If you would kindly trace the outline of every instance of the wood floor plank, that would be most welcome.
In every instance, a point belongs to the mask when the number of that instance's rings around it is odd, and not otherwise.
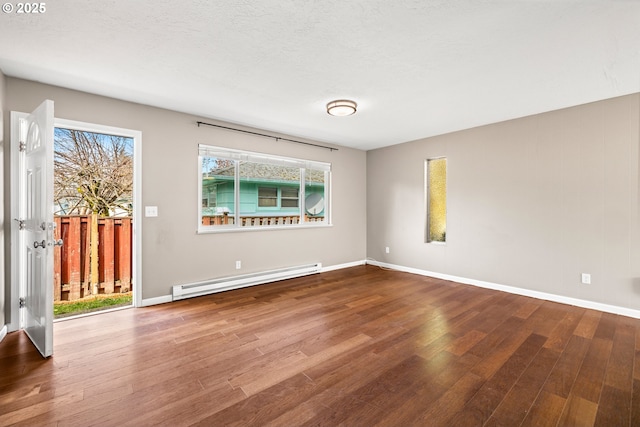
[[[562,414],[563,409],[566,403],[566,399],[551,393],[543,391],[539,395],[531,407],[521,425],[523,427],[554,427],[559,425],[558,422]]]
[[[630,419],[630,426],[635,426],[640,425],[640,380],[634,379],[633,384],[632,399]]]
[[[577,307],[569,307],[566,314],[563,319],[559,321],[549,334],[545,347],[556,350],[562,351],[568,343],[581,319],[585,310]]]
[[[631,419],[631,392],[617,389],[606,384],[603,388],[598,406],[598,410],[594,424],[596,426],[608,427],[611,426],[629,426]]]
[[[523,319],[528,319],[544,302],[543,300],[539,300],[531,298],[527,298],[526,300],[523,300],[523,304],[517,311],[513,313],[513,316]]]
[[[519,343],[513,342],[512,338],[517,336],[522,342],[530,332],[524,328],[524,322],[522,319],[516,318],[505,317],[503,322],[497,327],[489,333],[480,341],[469,350],[469,352],[479,357],[484,358],[488,355],[494,353],[495,349],[501,345],[508,339],[512,345],[519,345]]]
[[[487,334],[473,329],[457,339],[448,346],[447,346],[446,350],[455,355],[460,356],[466,353],[479,342],[485,338]]]
[[[520,425],[529,412],[537,398],[544,383],[560,356],[560,352],[544,347],[537,354],[498,406],[489,419],[486,425],[508,425],[513,426]]]
[[[431,376],[425,368],[425,360],[417,356],[413,356],[388,370],[370,378],[370,381],[359,388],[349,393],[345,397],[347,402],[361,402],[357,408],[353,408],[338,421],[346,425],[373,425],[386,414],[387,408],[397,406],[414,397],[414,389],[427,386],[431,380]],[[329,419],[337,421],[337,416],[335,412],[335,405],[330,407],[317,414],[309,423],[311,424]]]
[[[23,332],[9,333],[0,344],[0,426],[140,426],[153,425],[298,426],[307,425],[330,426],[454,426],[480,425],[539,426],[640,425],[640,320],[636,319],[365,265],[150,307],[124,310],[55,323],[54,328],[54,357],[42,359]]]
[[[597,404],[600,398],[600,394],[603,386],[605,372],[611,353],[612,345],[612,341],[595,338],[591,341],[590,345],[570,394],[583,398]]]
[[[590,310],[586,310],[574,332],[575,335],[588,339],[593,338],[595,332],[603,313],[601,312]]]
[[[547,392],[561,397],[566,399],[572,389],[585,356],[589,347],[590,341],[579,336],[573,335],[569,339],[558,361],[546,381],[543,389]]]
[[[538,335],[532,336],[533,335],[529,330],[525,329],[512,330],[512,328],[505,328],[504,331],[509,331],[509,335],[503,336],[501,341],[487,354],[482,355],[474,352],[474,348],[469,352],[483,359],[478,364],[472,368],[472,372],[486,379],[493,377],[494,374],[503,367],[506,362],[520,356],[520,353],[516,353],[524,344],[534,340],[536,344],[541,340],[546,338]],[[526,357],[533,357],[539,349],[534,346],[529,350],[535,353],[526,355]]]
[[[598,405],[595,403],[577,396],[575,395],[570,395],[566,403],[565,407],[558,423],[558,426],[574,426],[589,427],[594,425],[596,416],[598,411]]]
[[[473,367],[479,363],[481,359],[473,354],[467,353],[458,357],[446,351],[442,351],[429,361],[432,366],[433,371],[431,385],[436,384],[444,388],[449,388],[463,376]]]
[[[616,324],[613,339],[611,356],[606,370],[604,384],[629,393],[632,391],[633,377],[633,364],[627,363],[629,360],[633,360],[635,353],[635,332],[636,328],[631,324],[623,319],[618,318]]]
[[[485,380],[481,377],[471,372],[467,372],[460,380],[455,383],[423,413],[421,417],[417,419],[415,425],[434,425],[438,426],[451,425],[459,425],[456,420],[450,421],[457,414],[458,414],[468,400],[477,393],[482,386]]]
[[[257,425],[263,425],[303,403],[316,392],[317,385],[303,374],[297,374],[263,391],[250,396],[200,419],[195,425],[209,426],[214,425],[236,426]]]
[[[323,351],[307,357],[299,359],[297,363],[286,364],[278,366],[274,365],[271,370],[243,375],[239,378],[233,381],[234,384],[238,384],[247,395],[250,396],[296,374],[301,373],[311,366],[318,364],[323,361],[333,358],[342,353],[350,351],[358,346],[369,342],[371,338],[363,334],[359,335],[344,341],[337,345],[330,347]]]
[[[532,331],[541,336],[550,337],[552,332],[572,308],[555,302],[545,301],[532,315],[528,317],[524,323],[525,327],[531,328]]]
[[[481,378],[486,378],[486,380],[473,396],[469,398],[450,421],[451,425],[473,425],[477,423],[483,424],[487,422],[491,416],[543,346],[546,338],[536,334],[529,334],[519,347],[509,354],[508,358],[491,358],[500,363],[500,367],[494,371],[492,362],[490,370],[481,370],[474,367],[471,371],[479,374]]]

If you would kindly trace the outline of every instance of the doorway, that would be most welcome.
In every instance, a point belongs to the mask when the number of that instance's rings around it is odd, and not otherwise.
[[[113,139],[116,150],[124,151],[127,157],[132,158],[132,164],[133,186],[129,197],[117,197],[117,201],[113,205],[110,213],[115,219],[112,227],[116,229],[114,239],[131,239],[131,254],[127,256],[126,251],[112,255],[113,260],[106,259],[105,264],[112,264],[114,269],[114,293],[124,293],[128,284],[131,297],[131,302],[134,307],[142,306],[141,275],[141,208],[141,159],[142,135],[140,131],[129,129],[84,122],[61,119],[55,119],[54,134],[54,139],[69,135],[70,130],[90,137]],[[90,289],[86,286],[92,286],[96,283],[83,284],[88,291],[82,297],[88,297],[93,294],[99,296],[107,294],[111,290],[110,283],[106,287],[100,284],[105,281],[104,269],[100,272],[102,266],[98,263],[98,288],[93,287]],[[126,272],[128,267],[121,264],[130,258],[131,283],[126,284]],[[130,238],[126,229],[123,233],[122,228],[127,228],[126,221],[122,221],[123,216],[130,218]],[[103,238],[104,224],[99,220],[98,228],[99,238]],[[84,275],[91,272],[91,267],[87,265],[82,271]],[[110,274],[107,268],[106,283],[110,281]],[[54,211],[61,211],[62,206],[54,207]],[[60,134],[62,128],[67,131],[66,135]],[[67,212],[74,204],[64,207]],[[114,242],[114,246],[123,246],[118,242]],[[107,216],[107,211],[103,210],[103,216]],[[124,277],[116,279],[120,273]],[[60,233],[66,228],[61,226]],[[86,276],[80,279],[87,281]],[[107,225],[107,232],[111,226]],[[99,248],[98,259],[101,254]]]
[[[46,101],[31,114],[16,112],[11,112],[11,126],[10,173],[11,177],[10,206],[11,215],[10,290],[11,307],[8,328],[9,332],[24,329],[45,358],[52,353],[53,296],[53,281],[54,269],[51,261],[36,263],[30,261],[29,250],[43,260],[52,259],[54,250],[61,242],[54,235],[58,226],[53,220],[53,185],[49,186],[48,182],[53,183],[53,154],[43,157],[43,168],[34,168],[29,165],[30,152],[38,152],[40,147],[46,147],[49,152],[53,153],[53,141],[54,128],[59,128],[129,138],[133,140],[133,174],[131,240],[131,289],[133,306],[142,306],[141,283],[141,229],[139,209],[134,208],[140,206],[141,170],[141,131],[53,118],[53,101]],[[43,194],[32,201],[24,196],[32,193]],[[43,265],[42,274],[35,274],[33,266]],[[31,219],[32,215],[41,211],[44,219]],[[28,321],[30,317],[40,321],[33,325]],[[38,188],[47,189],[40,192],[29,191]],[[33,178],[37,176],[46,179],[42,182]],[[35,341],[42,341],[47,347],[38,345]],[[29,328],[37,332],[29,335]],[[35,340],[31,335],[43,340]],[[29,143],[31,139],[38,143]],[[31,132],[32,127],[36,132]]]
[[[134,179],[134,138],[126,136],[60,127],[54,127],[53,199],[54,239],[58,243],[54,249],[53,298],[55,320],[133,306],[133,264],[132,259],[134,203],[133,199]]]

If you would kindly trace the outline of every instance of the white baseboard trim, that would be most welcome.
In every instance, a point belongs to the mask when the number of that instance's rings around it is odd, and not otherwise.
[[[359,260],[361,261],[349,262],[351,263],[346,263],[323,267],[320,271],[321,273],[323,272],[327,272],[342,269],[363,265],[367,264],[365,260]]]
[[[385,263],[369,259],[365,262],[368,264],[391,269],[455,282],[525,296],[590,309],[640,319],[640,310],[636,310],[624,307],[617,306],[569,297],[504,285],[472,279],[443,274],[419,269],[392,264]]]
[[[332,271],[367,264],[366,259],[357,261],[346,263],[329,266],[323,266],[320,271],[320,273]],[[172,295],[164,295],[166,296],[154,297],[156,298],[143,299],[140,306],[144,307],[173,302],[173,298]]]
[[[141,307],[145,307],[155,305],[161,304],[168,303],[173,301],[172,296],[173,295],[166,295],[164,296],[156,297],[154,298],[142,299],[141,303],[142,301]]]
[[[4,325],[2,329],[0,329],[0,343],[6,337],[8,329],[7,325]]]

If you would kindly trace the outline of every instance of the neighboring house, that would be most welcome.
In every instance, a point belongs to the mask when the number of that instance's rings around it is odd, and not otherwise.
[[[247,162],[241,162],[240,167],[240,201],[240,213],[243,217],[260,216],[270,216],[270,217],[299,215],[302,202],[306,216],[320,218],[324,216],[324,200],[325,176],[324,171],[306,170],[304,189],[304,201],[301,201],[301,185],[300,170],[296,168]],[[235,213],[234,186],[235,169],[233,165],[203,173],[202,181],[202,216],[215,216]]]

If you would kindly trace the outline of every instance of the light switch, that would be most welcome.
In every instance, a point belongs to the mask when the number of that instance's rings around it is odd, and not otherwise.
[[[145,216],[148,217],[157,217],[158,215],[158,207],[156,206],[145,206]]]

